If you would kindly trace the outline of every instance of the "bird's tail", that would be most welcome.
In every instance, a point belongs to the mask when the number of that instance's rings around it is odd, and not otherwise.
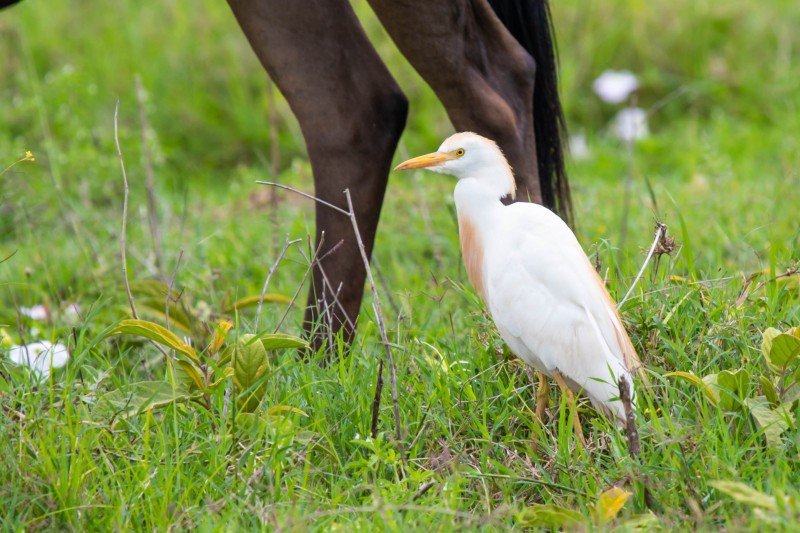
[[[557,213],[571,226],[573,220],[571,196],[565,168],[563,143],[566,137],[566,125],[558,91],[557,62],[557,50],[548,0],[488,0],[495,13],[509,31],[534,59],[536,68],[533,102],[533,118],[540,184],[544,205]]]

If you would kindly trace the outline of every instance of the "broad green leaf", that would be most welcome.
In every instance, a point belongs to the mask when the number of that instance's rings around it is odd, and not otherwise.
[[[239,397],[240,409],[246,412],[251,412],[255,411],[263,398],[266,388],[266,381],[262,380],[260,384],[257,383],[266,373],[269,368],[269,362],[265,348],[256,335],[247,334],[240,337],[233,347],[230,363],[234,370],[234,381]]]
[[[785,406],[790,407],[793,402],[800,399],[800,377],[796,376],[795,381],[790,385],[785,390],[781,399],[784,405]],[[797,373],[800,374],[800,369]]]
[[[188,387],[191,390],[195,388],[201,391],[205,389],[205,385],[203,376],[199,369],[189,361],[179,360],[177,362],[177,369],[187,377],[192,386]]]
[[[543,528],[566,529],[578,526],[584,523],[584,518],[582,514],[574,510],[554,505],[537,504],[525,508],[517,517],[519,523],[522,528],[533,528],[538,530]]]
[[[767,447],[774,448],[781,446],[783,443],[781,436],[789,427],[787,420],[793,420],[792,416],[782,405],[773,411],[768,401],[763,395],[756,398],[747,398],[746,403],[750,413],[759,429],[762,430],[767,442]]]
[[[751,375],[746,369],[739,369],[735,371],[725,370],[717,374],[717,383],[720,400],[720,406],[727,411],[741,411],[743,408],[743,401],[749,394]]]
[[[144,381],[130,384],[122,388],[103,395],[98,401],[94,411],[98,415],[106,418],[111,417],[125,419],[145,411],[165,406],[178,401],[187,401],[195,395],[181,387],[175,387],[166,381]]]
[[[274,333],[276,334],[266,334],[261,336],[261,342],[265,350],[271,351],[273,350],[293,348],[304,348],[308,347],[308,342],[298,337],[284,334]]]
[[[170,326],[175,327],[188,334],[192,334],[192,319],[182,307],[170,301],[169,322]],[[166,313],[164,301],[144,300],[137,300],[137,308],[141,314],[145,314],[153,318],[166,323]]]
[[[715,480],[708,483],[717,490],[727,495],[736,501],[746,505],[763,508],[777,513],[778,507],[775,498],[764,493],[760,492],[741,482],[724,480]]]
[[[179,292],[169,288],[167,284],[158,280],[136,280],[131,283],[131,293],[136,296],[137,308],[141,311],[149,314],[165,322],[166,312],[167,295],[169,292],[169,308],[170,324],[189,334],[192,332],[192,319],[187,313],[183,306],[177,303],[181,296]]]
[[[227,336],[227,334],[234,324],[230,320],[224,319],[217,324],[208,348],[208,356],[214,356],[220,349]]]
[[[687,381],[696,386],[708,399],[712,404],[717,405],[720,399],[719,395],[715,389],[707,383],[705,378],[702,379],[698,376],[689,372],[678,371],[674,372],[670,372],[665,374],[668,377],[677,377]]]
[[[147,338],[159,343],[187,356],[194,362],[199,363],[196,352],[173,333],[160,325],[149,321],[133,319],[127,319],[122,321],[113,329],[109,332],[108,336],[124,334],[135,335]]]
[[[233,368],[227,365],[222,372],[220,376],[218,376],[216,380],[207,387],[205,391],[214,390],[222,383],[228,378],[233,376],[235,372]]]
[[[164,301],[168,292],[170,290],[168,285],[161,281],[153,279],[148,279],[146,280],[137,280],[131,281],[130,286],[132,294],[143,297],[161,298]],[[179,293],[173,289],[170,294],[171,300],[177,300],[179,296]]]
[[[223,313],[231,313],[237,310],[249,307],[254,307],[258,305],[261,297],[260,295],[253,295],[255,296],[250,296],[240,299],[223,309]],[[291,298],[282,294],[272,293],[268,293],[264,295],[264,303],[276,303],[287,304],[291,303]]]
[[[767,399],[771,405],[773,407],[777,406],[780,401],[780,399],[774,386],[771,380],[765,376],[761,376],[760,381],[764,395]]]
[[[771,351],[772,343],[774,338],[781,334],[781,332],[775,328],[771,327],[765,330],[762,335],[762,343],[761,347],[763,356],[769,365],[769,352]]]
[[[595,509],[597,518],[601,523],[605,523],[614,519],[627,501],[633,494],[619,487],[612,487],[601,494],[596,504]]]
[[[771,336],[768,341],[765,332],[762,348],[763,352],[768,364],[773,371],[780,372],[792,364],[800,355],[800,338],[785,333],[781,333]]]

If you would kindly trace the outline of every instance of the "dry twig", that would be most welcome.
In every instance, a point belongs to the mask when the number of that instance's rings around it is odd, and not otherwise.
[[[623,298],[616,307],[620,308],[629,297],[638,282],[642,276],[646,267],[662,239],[666,234],[668,225],[658,222],[656,224],[656,230],[654,240],[646,258],[636,277]]]
[[[170,310],[170,302],[174,300],[172,300],[172,293],[174,284],[180,264],[184,252],[182,248],[179,253],[174,271],[169,283],[165,301],[165,327],[169,330]]]
[[[118,137],[118,121],[119,99],[117,97],[114,118],[114,136],[122,172],[124,187],[123,217],[121,235],[121,250],[122,270],[127,294],[133,317],[138,320],[138,317],[128,278],[127,270],[126,247],[127,222],[128,208],[129,187],[122,154]]]
[[[623,404],[626,417],[625,426],[629,452],[632,457],[637,457],[640,453],[640,443],[631,401],[631,392],[630,385],[624,377],[620,377],[618,381],[619,394],[620,400]]]
[[[270,269],[267,276],[261,292],[256,312],[255,329],[258,332],[259,323],[264,299],[270,280],[289,247],[294,244],[301,241],[301,239],[297,239],[290,241],[287,233],[284,245]]]
[[[347,199],[349,211],[349,215],[354,231],[373,295],[373,306],[386,356],[389,364],[389,370],[390,374],[389,379],[392,392],[392,400],[395,424],[397,443],[401,451],[402,457],[406,460],[405,451],[402,442],[401,426],[396,378],[396,371],[386,331],[385,322],[378,292],[370,267],[369,261],[364,244],[361,238],[349,189],[345,189],[344,193]]]
[[[256,183],[276,187],[282,188],[288,190],[326,206],[331,208],[340,213],[346,216],[351,215],[347,211],[321,199],[309,194],[289,186],[277,183],[257,180]]]

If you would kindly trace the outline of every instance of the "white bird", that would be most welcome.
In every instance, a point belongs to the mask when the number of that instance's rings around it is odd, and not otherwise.
[[[624,426],[625,410],[619,398],[618,379],[624,378],[634,392],[630,371],[640,366],[639,359],[623,326],[613,301],[570,228],[553,212],[540,205],[522,202],[504,206],[500,198],[515,194],[515,180],[511,169],[499,147],[491,140],[470,132],[462,132],[447,138],[437,152],[414,158],[398,165],[395,170],[422,168],[458,177],[454,192],[462,253],[468,277],[487,307],[503,339],[516,355],[539,372],[540,385],[537,394],[537,414],[542,421],[549,396],[549,387],[543,375],[553,376],[574,410],[574,392],[582,391],[604,415]],[[574,417],[576,436],[583,441],[577,412]]]

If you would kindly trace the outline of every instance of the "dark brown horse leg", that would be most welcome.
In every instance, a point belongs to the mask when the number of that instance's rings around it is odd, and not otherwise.
[[[346,0],[331,0],[320,2],[229,0],[229,4],[255,52],[273,80],[286,98],[298,120],[305,139],[314,176],[316,196],[347,210],[344,189],[350,189],[364,243],[369,254],[372,249],[392,156],[406,120],[408,102],[373,48]],[[343,240],[341,248],[326,258],[321,265],[332,286],[324,292],[330,312],[330,322],[334,330],[343,329],[347,341],[352,340],[363,292],[366,273],[349,218],[327,207],[318,205],[316,209],[316,235],[318,243],[322,230],[326,233],[320,256]],[[308,329],[319,322],[318,300],[323,294],[323,275],[316,267],[305,321]],[[336,290],[344,312],[331,301]],[[325,336],[314,335],[318,345]]]
[[[369,0],[370,5],[398,47],[412,65],[430,85],[444,105],[456,130],[475,132],[495,140],[504,151],[515,172],[518,185],[518,198],[542,202],[537,164],[532,102],[536,66],[533,59],[505,28],[486,0],[471,0],[398,2],[394,0]]]

